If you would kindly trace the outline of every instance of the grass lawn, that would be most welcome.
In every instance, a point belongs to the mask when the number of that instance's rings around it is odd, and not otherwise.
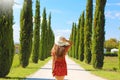
[[[30,60],[29,64],[26,68],[22,68],[19,64],[19,58],[18,54],[15,54],[13,62],[12,67],[9,74],[4,78],[0,78],[0,80],[12,79],[16,79],[16,80],[20,79],[24,79],[25,77],[34,73],[35,72],[48,62],[51,58],[50,57],[44,60],[45,61],[40,61],[39,59],[38,64],[34,64],[30,58]]]
[[[93,74],[107,79],[110,80],[120,80],[120,71],[118,69],[118,57],[105,57],[104,60],[104,65],[102,70],[96,69],[93,68],[92,65],[88,64],[84,63],[86,62],[81,62],[78,60],[72,58],[73,60],[81,66],[85,68],[85,69],[89,71]]]

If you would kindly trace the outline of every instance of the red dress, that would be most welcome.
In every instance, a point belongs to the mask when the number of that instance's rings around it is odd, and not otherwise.
[[[65,58],[65,54],[63,57],[58,58],[57,59],[55,55],[54,46],[51,52],[51,54],[53,57],[52,71],[53,76],[63,76],[67,75],[67,66]],[[66,54],[69,48],[69,46],[65,47]]]

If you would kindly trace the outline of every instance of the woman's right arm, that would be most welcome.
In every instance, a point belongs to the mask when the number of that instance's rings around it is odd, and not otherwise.
[[[71,45],[66,46],[66,52],[64,53],[67,53],[69,49],[72,45],[72,42],[68,40],[65,41],[67,42]]]
[[[55,54],[55,43],[51,50],[51,56],[54,56]]]
[[[51,50],[52,62],[52,72],[54,68],[55,56],[55,43],[53,47]]]

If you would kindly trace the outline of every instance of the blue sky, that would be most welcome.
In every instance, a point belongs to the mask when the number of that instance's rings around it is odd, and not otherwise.
[[[81,15],[83,10],[84,12],[86,8],[86,1],[88,0],[40,0],[40,13],[42,17],[43,8],[45,7],[47,12],[47,17],[51,11],[52,16],[51,23],[52,28],[55,34],[55,36],[60,35],[65,36],[67,38],[69,37],[71,30],[73,21],[77,23],[80,15]],[[120,32],[120,0],[107,0],[107,2],[105,10],[106,23],[105,24],[105,38],[106,40],[110,38],[117,38],[115,39],[120,40],[120,34],[119,36]],[[14,40],[15,44],[17,42],[18,44],[19,40],[19,35],[20,27],[19,23],[20,13],[21,7],[22,9],[23,0],[14,0],[14,1],[20,4],[18,5],[15,4],[13,8],[14,10],[14,20],[15,24],[13,25],[14,33]],[[33,15],[34,17],[35,9],[35,1],[37,0],[33,0]],[[95,0],[93,0],[94,4],[94,9],[95,7]],[[93,13],[94,15],[94,12]]]

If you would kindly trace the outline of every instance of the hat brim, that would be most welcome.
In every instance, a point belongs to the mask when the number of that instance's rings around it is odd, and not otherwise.
[[[56,44],[60,46],[69,46],[70,44],[68,42],[58,41],[54,44]]]

